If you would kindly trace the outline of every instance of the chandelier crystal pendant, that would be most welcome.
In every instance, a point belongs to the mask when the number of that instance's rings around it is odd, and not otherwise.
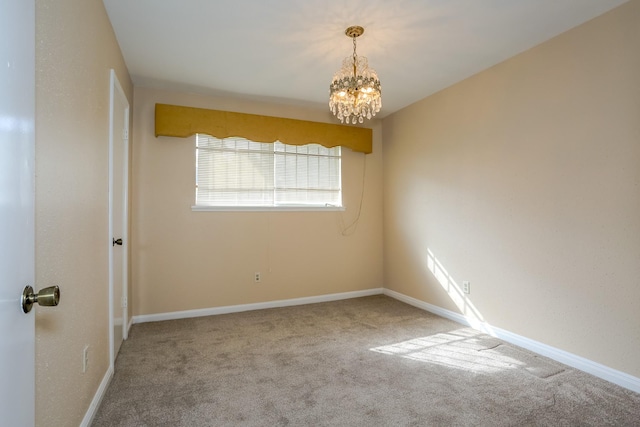
[[[358,57],[356,53],[356,38],[363,34],[364,30],[361,26],[351,26],[345,30],[345,34],[353,39],[353,55],[344,59],[341,68],[334,76],[330,88],[329,108],[340,121],[354,124],[364,122],[364,118],[370,119],[380,111],[382,105],[381,94],[381,84],[376,72],[368,66],[368,61],[366,57]]]

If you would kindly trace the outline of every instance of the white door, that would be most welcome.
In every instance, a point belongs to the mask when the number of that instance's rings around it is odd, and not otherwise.
[[[25,285],[34,285],[35,270],[34,257],[34,219],[35,79],[35,0],[1,0],[0,5],[0,421],[5,426],[33,426],[35,422],[35,382],[34,378],[35,362],[34,342],[35,322],[34,312],[23,314],[20,304],[20,298]]]
[[[110,189],[109,193],[110,213],[110,257],[109,261],[110,269],[110,294],[111,312],[110,321],[111,351],[111,364],[113,365],[123,339],[127,339],[127,281],[128,235],[127,231],[128,217],[127,207],[128,203],[127,191],[128,183],[128,142],[129,108],[127,99],[120,85],[114,70],[111,70],[110,113]]]

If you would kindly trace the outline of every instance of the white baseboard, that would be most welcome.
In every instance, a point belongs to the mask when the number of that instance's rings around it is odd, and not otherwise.
[[[80,427],[89,427],[91,424],[95,416],[106,391],[111,380],[114,372],[112,367],[110,366],[104,376],[90,404],[80,425]]]
[[[180,319],[216,315],[248,311],[283,307],[317,303],[348,299],[383,294],[383,288],[375,288],[366,290],[322,295],[309,297],[281,300],[257,303],[218,307],[183,311],[133,316],[132,320],[134,324],[149,322]]]
[[[383,294],[398,300],[432,313],[484,332],[508,342],[590,374],[640,394],[640,379],[630,375],[565,351],[490,325],[488,323],[468,318],[463,315],[422,301],[389,289],[383,289]]]

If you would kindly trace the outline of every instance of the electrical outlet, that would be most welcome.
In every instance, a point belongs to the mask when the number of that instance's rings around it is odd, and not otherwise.
[[[82,372],[85,373],[87,369],[89,361],[89,345],[86,345],[83,350],[82,361]]]
[[[468,281],[463,281],[462,286],[463,293],[468,294],[470,294],[470,282]]]
[[[261,282],[261,273],[259,272],[255,272],[254,278],[254,282],[257,283]]]

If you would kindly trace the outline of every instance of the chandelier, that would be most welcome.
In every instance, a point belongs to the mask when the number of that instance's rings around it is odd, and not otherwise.
[[[381,96],[381,84],[376,72],[368,66],[368,61],[366,57],[358,57],[356,53],[356,38],[363,34],[364,30],[361,26],[351,26],[345,30],[345,34],[353,39],[353,55],[344,59],[341,68],[334,76],[330,88],[329,108],[340,121],[355,124],[356,122],[363,123],[365,118],[370,119],[380,111],[382,105]]]

